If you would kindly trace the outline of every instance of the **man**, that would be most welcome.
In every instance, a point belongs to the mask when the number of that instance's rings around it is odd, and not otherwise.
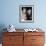
[[[30,7],[27,11],[27,15],[25,16],[27,16],[27,20],[32,20],[32,9]]]
[[[21,21],[25,21],[27,19],[26,16],[26,8],[24,7],[22,7],[21,17]]]

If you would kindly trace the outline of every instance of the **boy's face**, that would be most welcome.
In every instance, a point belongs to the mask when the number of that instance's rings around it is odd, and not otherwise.
[[[30,8],[27,12],[29,15],[31,14],[31,10]]]

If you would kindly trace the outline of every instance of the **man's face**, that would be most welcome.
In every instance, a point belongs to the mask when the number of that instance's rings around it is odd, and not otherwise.
[[[22,12],[25,14],[26,13],[26,9],[24,8]]]
[[[31,14],[31,10],[30,8],[27,12],[29,15]]]

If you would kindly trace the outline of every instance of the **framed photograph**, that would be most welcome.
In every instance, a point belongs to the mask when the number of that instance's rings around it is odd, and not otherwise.
[[[34,5],[20,5],[19,8],[19,21],[22,22],[34,22]]]

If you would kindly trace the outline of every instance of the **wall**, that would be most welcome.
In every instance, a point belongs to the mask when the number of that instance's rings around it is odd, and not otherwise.
[[[44,0],[37,0],[39,1],[35,0],[36,1],[32,0],[1,0],[0,3],[1,1],[0,5],[1,3],[1,8],[0,21],[0,26],[2,24],[6,26],[10,24],[12,24],[17,28],[27,28],[31,27],[29,28],[34,27],[39,27],[39,25],[42,27],[46,28],[46,21],[45,23],[46,17],[46,12],[45,14],[46,10],[46,5],[45,7],[46,1]],[[19,5],[34,5],[34,23],[20,23],[19,20]]]

